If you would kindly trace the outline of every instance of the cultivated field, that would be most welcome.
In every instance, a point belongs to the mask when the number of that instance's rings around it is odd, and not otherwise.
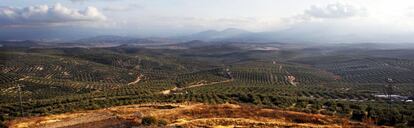
[[[256,118],[240,119],[226,115],[214,117],[200,113],[210,119],[197,118],[192,115],[180,125],[189,126],[194,124],[207,126],[209,122],[220,122],[227,125],[240,122],[241,126],[259,125],[272,126],[304,125],[313,126],[309,124],[297,122],[281,117],[280,111],[285,110],[312,117],[317,115],[321,117],[322,124],[314,124],[325,126],[340,126],[341,124],[323,117],[345,118],[351,122],[363,122],[383,126],[403,126],[412,127],[414,120],[414,105],[412,101],[414,90],[414,65],[413,50],[404,50],[400,52],[378,49],[332,48],[307,48],[303,46],[287,44],[278,44],[276,49],[259,50],[251,47],[267,47],[271,44],[250,44],[229,42],[205,45],[200,46],[196,43],[189,46],[184,44],[176,45],[185,48],[177,49],[160,48],[154,49],[138,46],[122,46],[103,48],[32,48],[28,47],[10,48],[4,47],[0,49],[0,118],[2,122],[24,117],[32,117],[54,115],[64,113],[88,112],[92,110],[104,111],[105,114],[90,114],[82,118],[90,118],[87,116],[98,116],[91,121],[111,120],[116,124],[135,123],[140,122],[115,118],[112,114],[101,109],[106,108],[114,109],[118,106],[137,104],[158,103],[169,103],[180,104],[188,102],[205,104],[206,108],[225,103],[240,104],[258,107],[256,112],[262,112],[261,108],[268,108],[279,117],[267,124],[264,120],[269,118],[261,115]],[[176,118],[159,115],[153,115],[167,121],[168,125],[175,124]],[[180,107],[172,110],[181,110],[191,106]],[[242,110],[232,108],[236,114]],[[52,125],[54,120],[44,123]],[[178,114],[179,118],[186,114]],[[282,125],[278,121],[287,123]]]

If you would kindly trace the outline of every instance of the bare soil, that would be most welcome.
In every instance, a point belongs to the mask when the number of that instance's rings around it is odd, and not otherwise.
[[[133,81],[127,84],[130,85],[137,84],[139,81],[140,83],[140,81],[143,76],[142,74],[140,75],[138,75],[135,81]]]
[[[135,126],[141,126],[141,118],[148,116],[152,116],[160,120],[164,120],[168,123],[161,127],[173,127],[177,126],[190,127],[255,127],[263,128],[278,127],[303,127],[318,128],[363,127],[375,127],[362,124],[364,123],[353,122],[346,119],[334,116],[328,116],[317,114],[312,114],[274,109],[262,108],[249,105],[228,104],[210,105],[195,103],[183,103],[179,104],[163,103],[156,104],[142,104],[121,106],[103,109],[69,113],[39,117],[31,117],[18,119],[8,122],[8,126],[12,128],[55,128],[59,127],[70,128],[98,128],[117,127],[124,128]],[[153,126],[157,128],[162,126]]]
[[[161,91],[160,93],[166,95],[176,92],[183,91],[183,90],[192,88],[204,86],[213,85],[221,83],[225,83],[233,81],[233,79],[229,79],[231,80],[218,81],[218,82],[205,83],[203,82],[207,82],[203,80],[199,82],[198,82],[195,84],[185,87],[180,88],[176,87],[174,87],[174,88]]]

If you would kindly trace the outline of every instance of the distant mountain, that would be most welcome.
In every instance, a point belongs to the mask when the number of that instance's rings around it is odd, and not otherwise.
[[[182,42],[186,42],[195,40],[199,40],[207,42],[271,42],[278,41],[279,38],[282,33],[276,32],[252,32],[240,29],[234,28],[230,28],[220,31],[214,30],[210,30],[204,31],[198,33],[192,34],[186,36],[174,37],[171,39],[177,40]]]
[[[103,36],[98,36],[87,38],[82,39],[75,41],[78,42],[83,42],[87,43],[92,42],[111,42],[122,41],[126,41],[134,39],[134,38],[120,36],[108,35],[101,35]]]
[[[26,41],[0,41],[0,47],[35,47],[42,46],[42,44],[40,42],[28,40],[24,40]]]
[[[371,29],[354,29],[357,28],[363,28],[368,26],[358,26],[352,25],[345,23],[340,24],[324,23],[306,23],[294,25],[286,29],[275,31],[264,32],[238,37],[238,39],[247,39],[264,40],[268,40],[282,42],[289,42],[312,43],[362,43],[366,42],[385,43],[405,43],[414,42],[411,34],[405,34],[393,32],[393,28],[383,28],[375,26],[374,25],[369,27]]]
[[[101,35],[103,36],[98,36],[87,38],[82,39],[74,41],[72,42],[80,43],[84,43],[88,44],[93,43],[129,43],[133,41],[134,40],[136,40],[136,38],[126,37],[122,36],[106,35]]]
[[[161,45],[175,43],[174,41],[168,39],[162,38],[138,38],[128,37],[109,35],[105,35],[103,36],[98,36],[72,41],[63,42],[59,41],[51,41],[31,40],[27,40],[5,41],[0,41],[0,47],[29,47],[27,48],[36,47],[112,47],[124,45],[129,46],[137,46],[144,45],[148,46],[157,45]]]
[[[174,42],[168,39],[160,38],[137,38],[120,36],[106,35],[102,36],[98,36],[89,38],[81,39],[76,41],[72,41],[75,43],[92,44],[104,44],[123,45],[127,44],[130,45],[149,44],[158,44],[169,43]]]
[[[203,32],[201,32],[185,36],[176,37],[172,38],[175,39],[183,41],[199,40],[208,41],[215,41],[224,40],[235,37],[241,36],[242,35],[251,34],[253,33],[245,30],[233,28],[229,28],[221,31],[213,30],[201,31]]]

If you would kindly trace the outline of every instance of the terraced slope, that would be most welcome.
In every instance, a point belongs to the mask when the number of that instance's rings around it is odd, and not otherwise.
[[[233,103],[254,105],[264,107],[277,108],[310,113],[342,116],[357,121],[375,120],[376,125],[401,125],[412,126],[414,103],[404,101],[414,96],[413,65],[413,60],[400,58],[388,58],[369,55],[360,56],[344,55],[340,52],[330,55],[326,55],[310,50],[249,50],[228,46],[213,46],[204,48],[180,49],[150,49],[124,46],[109,48],[44,48],[10,49],[0,52],[0,117],[2,121],[24,116],[42,116],[67,112],[104,108],[122,105],[149,103],[178,103],[193,102],[211,104]],[[384,93],[386,83],[383,79],[393,77],[395,86],[392,93],[401,96],[400,99],[391,101],[376,96]],[[199,119],[199,123],[205,122]],[[392,101],[392,105],[387,104]]]

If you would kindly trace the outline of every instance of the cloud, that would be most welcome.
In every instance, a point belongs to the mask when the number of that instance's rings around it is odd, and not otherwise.
[[[304,11],[304,14],[311,17],[316,18],[348,18],[357,16],[361,16],[366,14],[366,9],[362,8],[359,8],[352,5],[346,4],[337,3],[333,4],[329,4],[325,6],[320,6],[314,5],[312,6],[308,9]]]
[[[349,4],[337,3],[331,3],[333,4],[319,5],[313,5],[306,9],[302,12],[296,15],[290,17],[282,18],[281,19],[281,20],[290,25],[301,23],[318,21],[331,20],[347,20],[358,17],[360,18],[363,17],[367,17],[368,12],[367,9],[353,5]]]
[[[86,0],[69,0],[72,2],[84,2],[88,0]]]
[[[105,7],[102,9],[103,11],[116,12],[120,12],[131,11],[137,9],[143,9],[144,7],[138,4],[128,4],[130,5],[122,6],[111,6]]]
[[[44,5],[29,6],[24,8],[4,7],[0,7],[0,27],[11,27],[32,26],[43,25],[64,24],[76,22],[92,22],[104,20],[107,18],[96,8],[91,6],[83,10],[80,10],[68,8],[60,4],[56,4],[52,6]]]
[[[149,17],[143,17],[135,22],[131,22],[127,23],[127,26],[131,26],[131,23],[134,26],[140,26],[140,28],[161,28],[170,29],[167,31],[174,30],[180,30],[184,29],[190,31],[202,31],[208,29],[219,29],[234,28],[247,29],[251,31],[258,31],[267,30],[273,28],[275,22],[278,23],[278,19],[266,18],[244,17],[196,17],[174,16],[153,16]]]
[[[83,3],[89,1],[93,1],[106,2],[118,1],[122,1],[120,0],[70,0],[71,2],[76,3]]]
[[[286,27],[286,28],[280,31],[276,35],[275,40],[290,42],[336,42],[340,43],[349,42],[381,42],[385,43],[398,42],[413,42],[414,40],[411,35],[414,31],[414,23],[409,21],[409,16],[414,13],[410,13],[411,8],[403,9],[405,8],[395,9],[389,8],[391,9],[368,6],[350,4],[334,3],[336,4],[317,5],[313,5],[299,13],[290,17],[283,18],[282,20]]]
[[[414,7],[410,7],[405,10],[407,10],[406,14],[407,15],[405,16],[412,17],[414,18]]]

